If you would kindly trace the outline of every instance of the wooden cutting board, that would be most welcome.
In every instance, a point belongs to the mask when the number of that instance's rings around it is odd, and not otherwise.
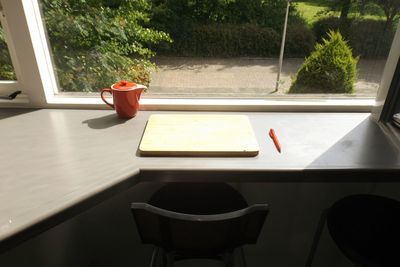
[[[144,156],[209,156],[232,157],[247,157],[256,156],[259,151],[259,147],[251,125],[247,116],[241,115],[232,115],[196,114],[152,114],[149,119],[139,147],[140,154]]]

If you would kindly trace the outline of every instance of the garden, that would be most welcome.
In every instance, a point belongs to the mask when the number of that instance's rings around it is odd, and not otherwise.
[[[287,4],[287,0],[92,0],[41,0],[43,14],[57,75],[60,91],[95,92],[121,79],[131,80],[149,85],[157,67],[155,58],[174,58],[179,57],[208,59],[263,58],[278,59]],[[305,0],[292,2],[289,13],[284,59],[292,58],[301,59],[302,64],[291,78],[292,82],[286,93],[291,94],[321,93],[326,94],[354,94],[354,85],[357,79],[359,60],[367,59],[372,60],[385,59],[388,55],[400,12],[400,0]],[[4,33],[0,30],[0,79],[10,80],[15,79],[4,38]]]

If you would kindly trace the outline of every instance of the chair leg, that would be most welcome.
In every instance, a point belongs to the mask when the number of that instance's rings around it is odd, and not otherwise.
[[[226,253],[223,258],[224,263],[226,267],[234,267],[233,261],[233,257],[234,253],[233,252],[231,253]]]
[[[156,263],[158,255],[159,249],[160,248],[156,247],[153,250],[152,256],[151,258],[150,267],[156,267],[155,263]]]
[[[247,264],[245,256],[243,247],[240,247],[240,256],[242,264],[243,267],[247,267]]]
[[[324,228],[325,223],[327,218],[328,209],[324,209],[322,213],[319,220],[316,231],[314,235],[313,241],[311,247],[310,252],[307,259],[305,266],[307,267],[311,267],[315,254],[321,235]]]
[[[161,266],[164,267],[169,267],[173,266],[175,260],[175,256],[171,253],[167,253],[163,250],[161,250],[162,252],[161,251],[162,257],[161,256],[162,260]]]
[[[175,258],[173,254],[169,253],[168,254],[167,252],[166,257],[167,262],[166,267],[172,267],[174,263]]]

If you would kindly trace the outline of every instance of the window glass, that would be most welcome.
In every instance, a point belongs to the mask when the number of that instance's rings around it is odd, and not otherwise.
[[[16,76],[12,65],[10,56],[5,38],[5,34],[1,25],[0,26],[0,80],[16,80]]]
[[[279,63],[287,6],[287,0],[56,0],[41,0],[43,15],[50,43],[59,84],[59,92],[96,92],[122,79],[144,84],[150,86],[144,97],[263,98],[375,97],[397,24],[399,6],[393,0],[389,7],[385,1],[320,0],[292,1],[289,9],[284,46],[282,70]]]

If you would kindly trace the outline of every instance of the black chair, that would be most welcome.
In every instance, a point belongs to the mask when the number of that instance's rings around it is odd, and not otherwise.
[[[322,216],[316,232],[311,250],[306,266],[311,266],[317,245],[326,220],[330,235],[337,246],[349,260],[358,266],[367,267],[389,267],[400,266],[400,202],[395,200],[379,196],[362,194],[364,195],[354,195],[346,197],[334,203],[332,207],[325,211]]]
[[[249,207],[243,197],[229,185],[221,183],[169,183],[153,195],[149,203],[132,203],[131,210],[135,219],[142,243],[155,245],[150,266],[154,266],[157,261],[159,252],[161,251],[162,266],[172,266],[174,261],[185,259],[200,258],[216,259],[224,261],[226,266],[233,266],[234,253],[237,248],[240,252],[242,263],[246,267],[245,259],[242,246],[246,244],[255,244],[268,213],[268,205],[264,204],[253,205]]]

